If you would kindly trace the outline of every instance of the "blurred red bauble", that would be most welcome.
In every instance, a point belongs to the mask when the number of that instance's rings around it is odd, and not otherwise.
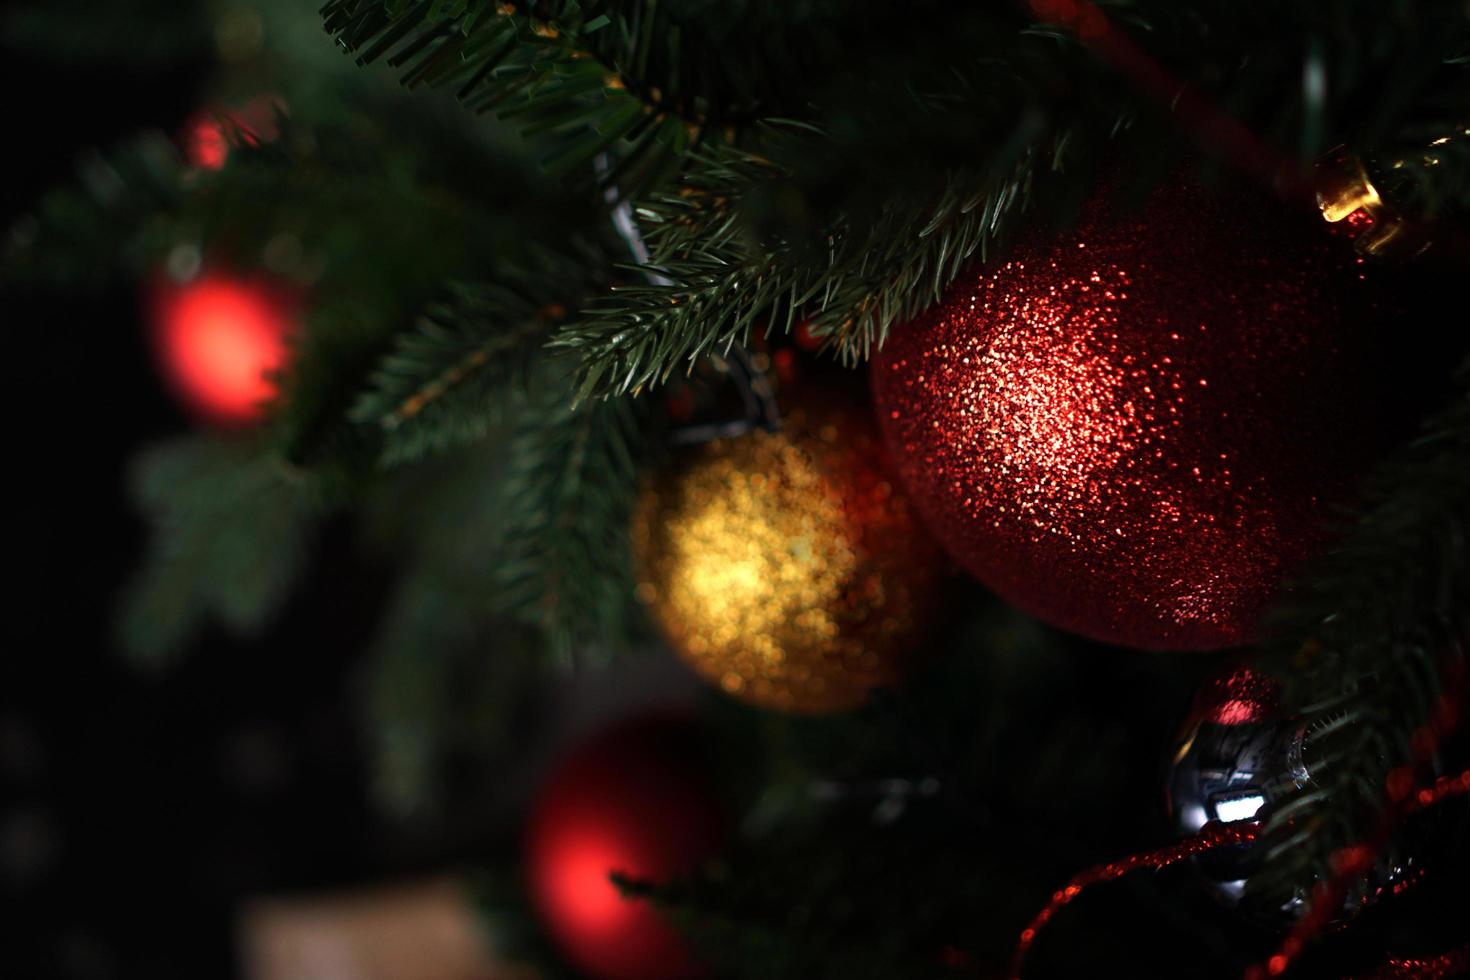
[[[222,426],[236,426],[258,421],[264,403],[277,391],[273,375],[286,364],[290,339],[298,325],[299,301],[291,290],[266,281],[207,273],[187,283],[161,282],[154,287],[151,299],[151,324],[161,371],[185,406],[207,421]]]
[[[1285,576],[1320,543],[1327,503],[1344,494],[1377,445],[1376,406],[1364,314],[1371,307],[1355,256],[1342,240],[1273,212],[1273,204],[1175,185],[1157,191],[1142,207],[1118,217],[1096,201],[1075,230],[1061,237],[1020,243],[1009,262],[972,269],[955,282],[939,305],[892,333],[872,369],[880,422],[906,482],[936,536],[975,576],[1018,606],[1056,625],[1102,641],[1152,649],[1211,649],[1249,642]]]
[[[657,716],[620,724],[593,736],[557,767],[544,786],[530,816],[526,845],[527,870],[531,895],[542,923],[570,962],[587,975],[604,980],[680,980],[704,975],[679,936],[651,902],[624,897],[609,876],[614,872],[659,883],[690,871],[716,851],[723,837],[725,818],[715,796],[701,737],[691,722],[680,718]]]

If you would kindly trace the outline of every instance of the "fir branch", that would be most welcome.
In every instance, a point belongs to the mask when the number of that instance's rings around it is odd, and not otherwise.
[[[506,530],[498,560],[500,607],[543,630],[553,654],[563,659],[590,654],[603,655],[627,642],[634,621],[631,606],[632,589],[627,525],[637,495],[645,413],[629,398],[573,405],[560,373],[542,387],[523,413],[507,452],[507,468],[500,482],[498,499]]]
[[[371,668],[362,704],[371,743],[375,795],[395,816],[404,817],[433,810],[438,800],[439,769],[445,750],[445,706],[449,681],[446,661],[453,651],[472,645],[476,626],[467,609],[444,589],[444,583],[413,575],[399,587],[389,605],[369,653]]]
[[[562,254],[536,249],[531,259],[503,267],[497,282],[452,287],[450,299],[430,306],[411,331],[398,336],[394,350],[383,359],[348,416],[356,423],[377,426],[383,438],[380,462],[390,466],[478,439],[504,420],[509,409],[521,403],[545,341],[554,325],[566,315],[567,304],[576,302],[604,278],[606,262],[591,247],[579,247]]]
[[[506,468],[504,440],[494,439],[384,473],[367,488],[359,507],[364,538],[401,572],[369,650],[370,663],[361,704],[373,748],[376,793],[397,815],[430,815],[446,801],[456,764],[469,760],[480,771],[509,772],[523,749],[524,727],[506,722],[542,690],[537,681],[546,677],[545,647],[537,630],[496,612],[500,573],[496,544],[505,538],[505,512],[497,487]]]
[[[658,87],[644,85],[632,69],[647,63],[650,44],[677,43],[678,35],[649,30],[654,21],[587,11],[578,3],[509,4],[482,0],[424,0],[403,4],[385,0],[330,0],[322,10],[326,29],[364,65],[383,58],[400,71],[405,85],[451,89],[470,110],[518,120],[524,134],[547,138],[553,145],[544,162],[549,172],[562,176],[587,165],[599,153],[618,144],[626,161],[617,178],[625,194],[659,177],[700,137],[704,115],[687,110],[687,118],[665,106]],[[615,53],[608,53],[594,38],[600,34],[614,39]]]
[[[311,476],[323,493],[335,498],[350,499],[374,475],[379,449],[377,434],[349,422],[347,415],[365,379],[383,354],[400,324],[408,319],[411,312],[394,305],[402,300],[385,292],[358,298],[340,296],[318,301],[307,318],[304,331],[294,340],[287,367],[267,416],[266,433],[285,464]]]
[[[1066,136],[1056,133],[1042,142],[1040,134],[1014,142],[1017,159],[988,173],[951,173],[928,206],[913,201],[911,192],[898,191],[898,201],[880,219],[860,224],[840,222],[827,230],[825,248],[818,250],[775,237],[752,243],[739,204],[762,179],[777,181],[783,174],[765,159],[731,151],[701,160],[676,191],[652,196],[637,208],[652,251],[649,268],[669,284],[625,286],[592,302],[554,338],[553,346],[577,352],[582,361],[578,397],[618,395],[662,382],[703,355],[746,342],[756,326],[787,332],[800,316],[812,319],[815,334],[831,336],[846,361],[863,359],[893,325],[911,317],[933,301],[968,262],[985,252],[1026,207],[1035,181],[1036,157],[1047,152],[1055,162]]]
[[[342,474],[356,480],[386,453],[395,462],[483,431],[487,420],[470,418],[479,375],[468,367],[507,368],[498,377],[513,383],[521,372],[511,361],[528,361],[540,340],[528,334],[492,342],[492,338],[530,322],[554,302],[573,302],[605,265],[587,236],[595,210],[557,197],[521,163],[426,112],[403,122],[422,139],[368,153],[361,135],[341,127],[287,123],[275,144],[238,150],[225,170],[202,181],[187,209],[215,247],[248,252],[284,234],[295,236],[303,254],[319,262],[306,328],[291,361],[271,428],[284,455],[296,465],[345,464]],[[480,279],[494,270],[496,284],[462,291],[413,327],[415,316],[443,292],[442,282]],[[394,419],[419,388],[444,393]],[[472,365],[476,344],[485,344],[484,364]],[[509,360],[488,355],[515,346]],[[462,374],[454,384],[445,379],[457,367]],[[375,426],[360,424],[376,412]]]
[[[467,593],[470,586],[485,583],[484,573],[451,579],[459,570],[426,556],[407,572],[395,591],[369,653],[371,665],[362,704],[372,747],[375,795],[398,817],[419,817],[442,812],[449,795],[454,763],[470,760],[483,771],[506,771],[522,750],[517,727],[506,722],[538,690],[533,680],[544,668],[537,639],[530,630],[486,614],[486,596]]]
[[[396,465],[480,439],[505,416],[505,403],[520,393],[538,352],[536,341],[551,320],[559,316],[559,306],[511,318],[483,294],[469,295],[461,291],[450,304],[435,305],[422,315],[414,332],[398,336],[395,350],[384,358],[370,381],[371,388],[359,396],[348,416],[353,422],[379,426],[384,437],[380,458],[383,465]],[[512,325],[500,333],[490,335],[465,329],[465,322],[488,320]]]
[[[240,442],[208,437],[190,437],[155,447],[136,458],[131,479],[134,498],[152,526],[151,554],[127,590],[117,625],[124,650],[144,663],[157,663],[176,653],[205,622],[215,618],[233,632],[249,636],[263,627],[284,603],[304,568],[308,534],[317,506],[306,486],[289,480],[278,463]]]
[[[1179,122],[1169,107],[1071,36],[1048,28],[1017,32],[992,13],[948,11],[943,37],[926,36],[925,62],[900,42],[856,79],[844,73],[814,100],[800,137],[755,130],[762,156],[712,147],[694,159],[676,192],[651,196],[639,202],[654,254],[649,268],[672,285],[629,288],[591,304],[554,341],[584,358],[578,393],[591,397],[637,390],[663,380],[701,355],[747,339],[752,328],[780,329],[803,317],[849,361],[862,359],[890,328],[932,303],[968,260],[985,254],[1053,171],[1069,166],[1069,197],[1085,191],[1094,149],[1113,140],[1118,171],[1162,177],[1174,167]],[[1326,140],[1343,140],[1350,130],[1301,84],[1299,57],[1285,54],[1306,45],[1331,52],[1321,68],[1371,102],[1391,108],[1407,92],[1434,105],[1443,101],[1429,81],[1457,71],[1443,54],[1465,39],[1465,25],[1445,25],[1441,36],[1405,26],[1439,71],[1393,74],[1394,91],[1372,91],[1362,66],[1387,57],[1379,47],[1358,61],[1339,42],[1382,13],[1356,3],[1344,11],[1297,11],[1280,38],[1269,41],[1273,55],[1238,70],[1244,39],[1228,32],[1205,30],[1201,16],[1156,4],[1112,9],[1121,29],[1143,32],[1164,65],[1177,65],[1177,85],[1192,84],[1267,133],[1298,132],[1304,154],[1320,153]],[[1463,195],[1449,149],[1416,172],[1419,198],[1444,203]],[[1396,124],[1358,135],[1365,145],[1404,129],[1401,103]],[[1184,133],[1217,153],[1226,150],[1193,131]],[[1142,119],[1141,133],[1115,138]],[[1306,167],[1284,151],[1281,165]]]
[[[641,198],[638,215],[649,239],[652,271],[672,284],[626,289],[592,303],[554,341],[583,358],[579,394],[593,397],[634,390],[659,382],[705,353],[746,341],[753,327],[782,331],[804,318],[850,362],[865,356],[890,328],[934,301],[957,272],[1003,236],[1031,199],[1035,188],[1070,161],[1073,184],[1087,184],[1086,150],[1126,129],[1133,107],[1075,42],[1021,32],[993,11],[950,12],[946,26],[954,35],[930,39],[929,64],[908,48],[884,52],[857,79],[844,73],[822,92],[805,120],[770,121],[751,130],[753,150],[711,145],[694,154],[677,187]]]
[[[830,338],[845,363],[864,361],[892,329],[939,300],[944,290],[970,262],[988,258],[991,246],[1012,228],[1030,204],[1035,183],[1045,177],[1045,165],[1037,165],[1037,157],[1057,157],[1067,137],[1065,133],[1050,135],[1048,145],[1034,146],[1028,138],[1018,142],[1025,150],[1009,171],[993,176],[951,175],[935,203],[926,208],[895,209],[844,246],[841,264],[833,268],[819,303],[814,304],[810,328],[813,336]]]
[[[1386,780],[1390,770],[1408,762],[1416,735],[1434,725],[1444,709],[1441,699],[1463,697],[1448,681],[1464,675],[1470,623],[1470,427],[1470,396],[1462,394],[1452,406],[1428,422],[1421,437],[1377,472],[1365,491],[1365,503],[1340,543],[1301,586],[1282,616],[1276,655],[1288,684],[1288,700],[1307,721],[1327,733],[1313,750],[1321,759],[1308,783],[1291,791],[1269,823],[1265,837],[1266,869],[1252,881],[1252,890],[1274,904],[1307,892],[1311,883],[1326,878],[1336,854],[1368,836],[1388,804]]]

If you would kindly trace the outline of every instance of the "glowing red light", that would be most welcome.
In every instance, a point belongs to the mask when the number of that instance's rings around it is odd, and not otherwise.
[[[186,155],[190,163],[199,168],[209,170],[218,170],[223,167],[228,155],[228,142],[221,122],[215,117],[211,115],[198,117],[189,125],[184,141]]]
[[[625,976],[622,963],[648,955],[648,943],[667,944],[666,927],[650,904],[624,897],[610,878],[615,871],[637,876],[639,871],[628,866],[641,846],[640,842],[619,840],[606,829],[594,825],[583,829],[564,829],[556,847],[537,868],[534,884],[543,913],[555,933],[586,961],[586,966],[602,976]],[[643,947],[630,956],[628,939],[639,936]],[[631,968],[625,975],[638,975]]]
[[[156,291],[152,317],[161,369],[181,400],[205,418],[218,424],[237,425],[258,420],[264,403],[276,392],[272,375],[285,365],[289,338],[296,326],[295,304],[279,290],[262,283],[216,276],[207,276],[182,286],[164,285]]]
[[[779,380],[784,383],[794,383],[797,375],[797,363],[795,354],[789,349],[783,348],[774,352],[772,359]]]
[[[612,935],[624,927],[630,911],[636,911],[637,907],[623,898],[609,876],[625,858],[625,849],[610,841],[599,839],[595,830],[585,838],[565,841],[562,850],[546,868],[543,877],[546,895],[578,931],[593,935]]]
[[[1212,720],[1217,724],[1226,725],[1236,725],[1248,723],[1258,720],[1260,716],[1259,705],[1250,702],[1238,700],[1231,700],[1220,705],[1213,714]]]
[[[583,746],[550,776],[527,823],[526,864],[529,887],[540,921],[570,962],[586,975],[604,980],[683,980],[704,975],[679,936],[653,904],[623,895],[610,877],[615,871],[636,880],[664,881],[690,869],[714,851],[722,834],[723,820],[712,799],[698,759],[687,752],[688,725],[660,720],[610,729]]]

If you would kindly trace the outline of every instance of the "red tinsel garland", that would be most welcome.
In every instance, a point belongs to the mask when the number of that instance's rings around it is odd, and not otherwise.
[[[1195,837],[1175,845],[1085,869],[1052,895],[1047,904],[1022,931],[1012,961],[1009,980],[1021,980],[1026,956],[1039,934],[1061,908],[1071,903],[1089,886],[1117,879],[1139,869],[1159,870],[1196,855],[1223,847],[1255,842],[1259,834],[1259,824],[1243,822],[1236,824],[1209,824]],[[1370,867],[1382,844],[1375,839],[1374,843],[1363,842],[1340,851],[1333,875],[1316,886],[1309,910],[1288,935],[1275,955],[1246,971],[1245,980],[1262,980],[1283,974],[1310,939],[1325,928],[1349,884]],[[1428,959],[1390,959],[1383,968],[1359,980],[1442,980],[1470,970],[1470,946]],[[1400,818],[1470,792],[1470,769],[1452,777],[1440,777],[1434,784],[1414,790],[1406,788],[1397,778],[1403,770],[1394,770],[1389,779],[1391,797],[1399,803],[1392,810]],[[1384,822],[1390,830],[1396,820]]]
[[[1241,822],[1236,824],[1209,824],[1196,836],[1180,843],[1154,851],[1130,856],[1085,870],[1071,879],[1066,886],[1054,893],[1047,904],[1021,933],[1010,971],[1010,980],[1020,980],[1025,958],[1040,931],[1060,909],[1078,897],[1084,889],[1092,885],[1117,879],[1140,869],[1159,870],[1194,856],[1222,847],[1251,843],[1257,838],[1258,824]]]
[[[1359,976],[1348,980],[1449,980],[1454,977],[1470,975],[1470,945],[1435,957],[1425,958],[1392,958],[1380,969],[1370,974]]]

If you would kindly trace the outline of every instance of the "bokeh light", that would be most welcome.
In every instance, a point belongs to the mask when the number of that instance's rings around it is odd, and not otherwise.
[[[160,367],[166,379],[188,408],[212,423],[238,426],[256,421],[277,387],[273,376],[286,364],[290,337],[297,325],[297,304],[287,291],[264,282],[207,274],[187,284],[162,284],[154,290],[152,318]]]

